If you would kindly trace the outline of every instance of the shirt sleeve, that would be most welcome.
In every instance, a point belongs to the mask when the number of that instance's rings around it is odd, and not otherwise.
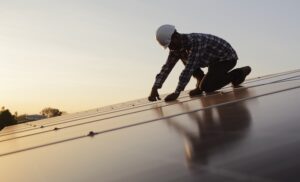
[[[181,73],[180,77],[179,78],[179,82],[175,92],[179,93],[180,92],[184,90],[189,81],[195,70],[200,68],[201,60],[201,47],[197,45],[193,46],[190,52],[191,52],[188,58],[188,62],[185,67],[185,68]]]
[[[169,55],[166,62],[162,67],[160,73],[159,72],[156,76],[156,79],[154,85],[154,87],[159,88],[161,88],[164,82],[168,76],[171,71],[172,70],[179,59],[179,54],[174,51],[170,51]]]

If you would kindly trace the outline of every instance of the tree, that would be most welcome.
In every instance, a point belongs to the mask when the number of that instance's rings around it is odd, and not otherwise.
[[[45,116],[49,118],[52,117],[61,116],[62,114],[62,113],[59,109],[48,107],[46,108],[44,108],[40,113]]]
[[[17,122],[15,118],[10,112],[8,109],[3,109],[2,107],[2,110],[0,112],[0,130],[4,128],[6,126],[17,124]]]

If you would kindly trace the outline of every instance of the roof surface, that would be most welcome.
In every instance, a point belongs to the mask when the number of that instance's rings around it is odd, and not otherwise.
[[[167,103],[162,101],[150,103],[145,99],[137,100],[120,104],[33,122],[7,127],[0,132],[0,163],[1,179],[8,182],[19,181],[25,182],[40,181],[186,181],[257,181],[261,182],[278,181],[299,181],[300,161],[298,155],[300,151],[300,98],[300,70],[265,76],[248,80],[239,88],[226,87],[218,92],[194,98],[190,98],[186,92],[182,94],[178,101]]]

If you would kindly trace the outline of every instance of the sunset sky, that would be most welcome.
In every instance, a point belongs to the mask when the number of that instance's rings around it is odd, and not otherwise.
[[[31,114],[38,113],[45,107],[54,107],[71,113],[145,97],[149,95],[155,76],[160,70],[166,59],[168,51],[159,46],[155,39],[155,31],[162,24],[173,24],[180,33],[200,32],[214,34],[227,40],[237,51],[239,58],[238,66],[250,65],[253,69],[251,77],[292,70],[300,68],[299,42],[300,38],[300,0],[239,0],[188,0],[184,1],[174,0],[126,0],[122,1],[110,0],[9,0],[0,2],[0,79],[1,83],[0,96],[0,106],[4,106],[14,112]],[[159,92],[166,93],[174,91],[183,65],[179,62]],[[194,87],[195,82],[192,78],[186,90]]]

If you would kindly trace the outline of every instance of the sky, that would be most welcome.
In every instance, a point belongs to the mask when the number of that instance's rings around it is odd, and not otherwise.
[[[239,54],[238,67],[248,65],[252,67],[250,78],[275,73],[298,69],[300,68],[299,42],[300,38],[300,1],[296,0],[195,0],[127,0],[121,1],[107,0],[10,0],[0,2],[0,106],[4,106],[12,112],[31,114],[38,113],[45,107],[53,107],[69,113],[77,112],[127,101],[141,98],[148,97],[156,75],[166,60],[168,51],[159,46],[155,39],[156,29],[163,24],[173,24],[179,33],[188,33],[197,32],[214,34],[228,41]],[[184,67],[179,61],[158,93],[172,93],[176,87],[180,73]],[[192,78],[186,89],[192,89],[196,81]]]

